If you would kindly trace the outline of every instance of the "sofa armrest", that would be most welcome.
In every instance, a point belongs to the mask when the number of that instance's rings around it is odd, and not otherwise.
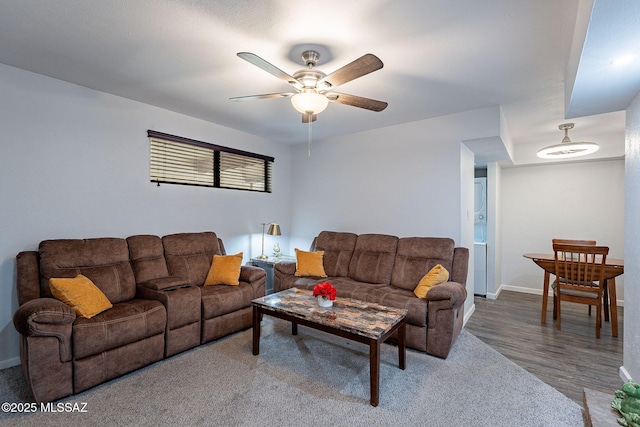
[[[282,274],[283,275],[295,275],[296,267],[296,262],[292,261],[288,261],[290,262],[280,262],[275,264],[274,267],[274,271],[276,271]]]
[[[39,298],[27,302],[19,307],[14,314],[13,321],[17,331],[21,334],[25,336],[43,335],[48,336],[47,331],[47,325],[71,325],[76,318],[76,314],[72,308],[66,304],[56,299],[50,298]]]
[[[456,310],[464,304],[467,293],[465,288],[460,283],[454,282],[445,282],[445,283],[435,286],[427,293],[428,309],[427,323],[429,328],[435,328],[437,321],[439,311]]]
[[[27,302],[19,307],[14,314],[13,319],[14,325],[17,331],[22,335],[26,337],[54,337],[58,339],[60,350],[60,358],[62,362],[71,360],[72,352],[71,345],[72,325],[76,318],[76,314],[73,309],[66,304],[56,299],[50,298],[39,298]]]
[[[468,274],[469,256],[469,252],[468,248],[460,247],[454,248],[454,255],[450,281],[461,283],[463,287],[465,287]]]
[[[279,262],[274,265],[274,292],[278,292],[287,289],[291,287],[295,276],[296,266],[296,262]]]
[[[240,281],[251,283],[258,281],[262,278],[266,278],[266,271],[261,268],[253,266],[243,265],[240,272]]]
[[[466,299],[467,293],[465,287],[459,283],[449,281],[436,286],[429,290],[426,296],[426,301],[449,301],[449,305],[439,305],[445,309],[456,308],[463,304]]]
[[[428,303],[427,324],[428,331],[427,336],[427,353],[442,358],[446,358],[457,337],[462,329],[464,304],[467,295],[465,287],[461,284],[457,282],[446,282],[431,289],[427,294],[427,298]]]
[[[165,277],[153,279],[140,283],[138,286],[153,290],[159,291],[168,289],[173,288],[185,286],[189,286],[189,280],[182,277],[176,276],[169,276]]]

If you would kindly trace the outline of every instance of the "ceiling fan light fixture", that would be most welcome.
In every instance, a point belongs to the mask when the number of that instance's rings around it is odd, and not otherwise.
[[[537,151],[537,157],[545,159],[562,159],[582,156],[594,153],[599,149],[599,145],[594,142],[572,142],[568,136],[568,130],[574,127],[574,123],[559,124],[559,129],[564,130],[565,135],[561,143],[549,146],[541,149]]]
[[[304,90],[296,94],[291,97],[291,103],[296,110],[303,114],[317,114],[323,111],[327,108],[329,101],[326,96],[319,94],[314,90]]]

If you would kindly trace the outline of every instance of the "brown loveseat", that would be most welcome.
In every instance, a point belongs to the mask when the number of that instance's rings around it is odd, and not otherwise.
[[[467,295],[465,286],[468,267],[468,248],[454,247],[454,241],[448,238],[398,237],[379,234],[366,234],[358,235],[351,233],[323,231],[312,242],[311,251],[324,251],[323,264],[327,278],[295,276],[296,264],[282,262],[275,265],[274,276],[274,290],[279,291],[294,287],[311,290],[318,282],[329,281],[336,289],[339,297],[353,298],[408,310],[407,321],[407,346],[417,349],[442,358],[446,358],[463,325],[463,307]],[[425,299],[417,298],[413,292],[422,277],[436,264],[441,264],[450,274],[449,281],[432,288]]]
[[[214,255],[225,255],[225,250],[221,240],[212,232],[174,234],[166,236],[139,235],[126,238],[107,238],[64,240],[47,240],[40,243],[38,251],[21,252],[17,257],[17,284],[19,307],[14,316],[14,324],[21,337],[21,361],[26,380],[37,402],[47,402],[78,393],[96,385],[185,350],[251,326],[251,300],[265,295],[266,272],[258,267],[241,266],[239,286],[215,285],[203,286]],[[79,274],[86,276],[107,296],[113,307],[90,318],[78,317],[73,309],[53,297],[49,287],[49,278],[74,277]]]

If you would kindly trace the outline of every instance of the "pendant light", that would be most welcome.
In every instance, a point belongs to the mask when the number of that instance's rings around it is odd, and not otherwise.
[[[549,146],[541,149],[537,151],[537,156],[544,159],[561,159],[570,158],[587,155],[595,152],[599,149],[599,145],[594,142],[572,142],[568,135],[568,130],[574,127],[574,123],[559,124],[559,129],[564,130],[565,135],[561,143]]]

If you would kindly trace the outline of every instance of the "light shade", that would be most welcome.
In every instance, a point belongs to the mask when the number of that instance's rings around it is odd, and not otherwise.
[[[270,235],[277,236],[281,235],[280,226],[276,223],[269,223],[269,227],[266,233],[266,234]],[[261,223],[262,227],[262,248],[261,255],[256,258],[263,260],[269,259],[267,258],[269,257],[264,254],[264,249],[265,225],[267,225],[267,223]]]
[[[291,103],[296,110],[303,114],[317,114],[323,111],[327,108],[329,101],[326,96],[318,94],[315,90],[308,89],[296,94],[291,97]]]
[[[574,123],[568,123],[559,125],[559,129],[565,131],[565,135],[561,143],[545,147],[537,151],[537,156],[546,159],[561,159],[577,157],[587,155],[595,152],[599,149],[599,145],[594,142],[572,142],[568,136],[568,130],[574,127]]]
[[[275,223],[271,223],[269,226],[267,233],[268,235],[279,236],[281,235],[281,232],[279,224]]]
[[[539,150],[538,149],[537,156],[541,158],[550,159],[571,158],[591,154],[599,149],[599,144],[592,142],[571,142],[567,143],[563,143],[549,146]]]

